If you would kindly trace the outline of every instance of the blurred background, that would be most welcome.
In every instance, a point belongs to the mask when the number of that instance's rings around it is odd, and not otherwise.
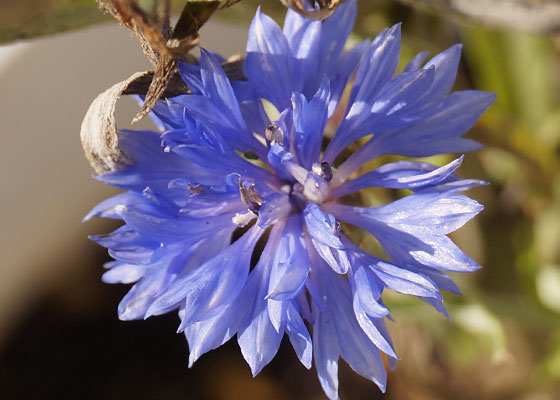
[[[305,371],[287,344],[283,344],[275,360],[254,380],[234,341],[202,357],[192,369],[187,368],[188,346],[182,335],[174,334],[179,320],[174,314],[136,322],[119,322],[116,312],[118,302],[129,288],[101,283],[102,265],[109,259],[105,251],[88,240],[86,235],[107,232],[117,227],[111,221],[95,220],[83,225],[81,219],[91,207],[117,191],[94,180],[79,141],[80,124],[90,102],[109,86],[150,66],[131,32],[97,11],[94,1],[0,1],[0,105],[0,179],[2,183],[0,241],[0,399],[90,399],[324,399],[314,371]],[[396,322],[389,324],[401,362],[389,377],[387,394],[381,395],[377,387],[345,367],[341,368],[341,399],[491,399],[560,400],[560,39],[549,31],[529,29],[521,23],[488,25],[484,18],[454,17],[448,9],[415,8],[415,1],[359,0],[359,18],[352,40],[375,36],[384,27],[403,21],[402,64],[419,51],[428,50],[433,55],[460,41],[465,45],[455,90],[473,88],[498,93],[498,99],[467,136],[486,145],[483,150],[468,154],[459,173],[462,177],[487,179],[492,184],[468,193],[487,207],[482,214],[451,237],[485,268],[469,275],[453,275],[466,296],[444,295],[453,323],[418,300],[389,293],[385,296]],[[225,56],[244,51],[247,29],[258,2],[247,0],[215,15],[201,31],[202,45]],[[138,110],[134,101],[124,98],[119,101],[117,122],[124,129]],[[276,1],[267,0],[262,8],[281,22],[285,10]],[[456,157],[452,155],[429,160],[440,165]]]

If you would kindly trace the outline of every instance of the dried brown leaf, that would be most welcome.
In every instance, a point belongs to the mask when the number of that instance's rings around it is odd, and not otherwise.
[[[140,112],[136,115],[132,121],[133,124],[137,122],[150,112],[163,94],[172,78],[176,73],[178,64],[177,59],[169,56],[164,56],[159,58],[154,75],[146,96],[144,103]]]
[[[156,66],[155,72],[144,72],[135,74],[128,79],[115,85],[100,95],[93,101],[84,118],[81,129],[81,139],[86,156],[97,174],[105,173],[123,168],[134,162],[119,146],[117,128],[114,115],[117,100],[123,94],[138,94],[146,96],[141,112],[131,122],[136,122],[149,113],[162,96],[171,97],[189,93],[189,89],[176,72],[179,59],[190,61],[188,53],[198,42],[198,30],[216,10],[233,5],[240,0],[188,0],[172,33],[169,28],[169,1],[145,0],[98,0],[100,9],[109,13],[134,32],[140,41],[146,55]],[[224,67],[231,79],[244,79],[241,56],[224,63]]]
[[[80,135],[82,144],[86,157],[97,174],[101,174],[121,169],[135,162],[120,148],[118,141],[118,132],[114,114],[117,101],[119,98],[133,82],[146,76],[147,72],[140,72],[133,75],[128,79],[118,83],[99,95],[91,104],[82,122]]]
[[[145,96],[147,93],[153,79],[154,73],[153,71],[149,71],[135,80],[125,89],[125,91],[121,94],[126,95],[140,95]],[[190,90],[178,73],[176,73],[171,79],[161,97],[166,98],[170,98],[186,94],[191,94]]]

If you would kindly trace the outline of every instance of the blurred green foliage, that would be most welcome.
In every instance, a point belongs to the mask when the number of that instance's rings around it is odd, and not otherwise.
[[[485,144],[484,150],[467,155],[459,174],[464,177],[488,179],[490,186],[474,190],[469,194],[485,205],[485,211],[452,237],[457,243],[485,267],[480,271],[466,276],[455,276],[466,296],[446,295],[446,302],[454,323],[450,325],[441,315],[437,315],[425,305],[398,295],[389,297],[396,323],[392,327],[397,349],[404,360],[393,375],[393,397],[399,399],[557,399],[560,395],[560,83],[560,39],[531,36],[521,32],[491,30],[425,14],[384,2],[377,2],[380,7],[361,17],[360,33],[369,36],[381,27],[399,20],[403,21],[403,59],[427,48],[433,54],[456,42],[464,43],[463,57],[456,89],[474,88],[497,93],[498,99],[467,136]]]
[[[485,268],[465,276],[453,275],[466,296],[443,294],[453,323],[419,300],[394,293],[385,293],[396,323],[390,324],[398,353],[403,359],[389,379],[389,399],[560,399],[560,38],[539,37],[516,31],[493,30],[416,10],[388,0],[361,1],[355,40],[373,36],[386,26],[403,21],[402,65],[418,52],[428,50],[433,55],[458,42],[464,43],[463,56],[455,89],[477,89],[498,93],[497,101],[466,136],[485,144],[485,149],[467,155],[459,174],[466,178],[478,178],[488,180],[491,185],[473,190],[468,194],[485,205],[484,212],[451,237]],[[376,206],[402,194],[370,190],[362,200]],[[246,0],[243,5],[252,10],[245,15],[243,7],[235,7],[221,15],[246,22],[258,1]],[[379,252],[380,248],[370,236],[354,231],[352,236],[370,251]],[[281,21],[283,10],[268,2],[263,8]],[[440,165],[452,160],[455,156],[439,156],[429,160]]]

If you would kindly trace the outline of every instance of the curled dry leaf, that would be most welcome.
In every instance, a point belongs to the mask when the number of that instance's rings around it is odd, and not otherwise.
[[[138,80],[144,79],[148,73],[146,72],[141,72],[133,75],[128,79],[118,83],[99,95],[91,104],[82,122],[80,135],[82,144],[86,157],[97,175],[121,169],[132,164],[133,160],[120,148],[118,141],[118,132],[114,114],[117,101],[132,83]]]
[[[309,19],[318,20],[322,20],[330,16],[334,11],[339,4],[341,0],[316,0],[319,7],[318,9],[311,9],[308,5],[307,0],[280,0],[282,4],[288,7],[293,9],[302,15]]]
[[[153,79],[154,73],[153,71],[147,71],[129,84],[129,86],[123,91],[122,95],[139,95],[143,96],[147,95],[148,90]],[[171,98],[179,95],[190,94],[190,90],[178,73],[172,76],[172,77],[161,97],[166,98]]]
[[[118,131],[114,115],[117,101],[121,95],[137,95],[146,96],[145,106],[148,101],[148,97],[153,86],[153,82],[158,82],[151,70],[134,74],[127,80],[117,83],[97,97],[90,106],[83,120],[80,135],[86,157],[97,174],[106,173],[124,168],[135,162],[121,149],[118,143]],[[158,93],[152,105],[161,97],[169,98],[190,93],[189,89],[180,76],[173,70],[166,86],[157,85],[163,91]],[[230,80],[246,80],[243,71],[243,58],[239,55],[234,55],[221,65]]]
[[[133,123],[148,114],[162,96],[171,97],[189,93],[189,89],[176,72],[179,60],[191,61],[188,52],[198,44],[198,30],[217,9],[229,7],[240,0],[187,0],[180,17],[173,30],[170,29],[169,16],[170,0],[98,0],[101,10],[109,13],[135,33],[139,40],[146,55],[156,67],[155,72],[143,72],[135,74],[125,81],[118,83],[97,97],[90,106],[82,123],[81,132],[82,144],[88,159],[97,174],[105,173],[124,168],[134,162],[118,145],[118,133],[114,115],[117,101],[122,94],[139,94],[145,96],[144,104],[140,113],[133,119]],[[233,79],[243,79],[242,61],[239,57],[224,64]]]

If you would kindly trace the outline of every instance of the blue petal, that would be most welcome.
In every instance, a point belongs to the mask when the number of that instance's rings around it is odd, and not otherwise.
[[[311,367],[312,353],[312,345],[309,333],[302,318],[299,306],[300,303],[293,300],[278,300],[268,299],[267,304],[268,315],[273,326],[278,333],[286,332],[298,357],[304,366],[309,369]],[[305,291],[298,292],[305,297]]]
[[[283,26],[283,33],[287,40],[290,45],[294,42],[296,37],[301,31],[306,29],[313,22],[292,9],[288,8],[285,18]]]
[[[400,23],[390,28],[385,30],[378,35],[364,56],[357,71],[349,102],[349,106],[355,103],[366,104],[372,104],[372,101],[378,93],[381,88],[388,82],[393,75],[398,65],[400,46]],[[334,140],[327,146],[323,159],[331,164],[342,149]],[[335,138],[340,135],[345,136],[344,133],[340,134],[336,133]]]
[[[459,295],[463,295],[460,289],[446,273],[433,269],[423,268],[420,266],[415,266],[406,269],[414,269],[414,271],[426,276],[434,282],[440,290],[448,291],[448,292]]]
[[[350,98],[349,104],[360,102],[370,103],[373,98],[375,98],[379,91],[392,77],[397,67],[399,59],[400,43],[401,35],[400,24],[397,24],[392,27],[381,32],[374,40],[361,62],[356,75]]]
[[[288,218],[280,239],[276,247],[276,253],[272,263],[270,281],[267,298],[275,300],[287,300],[295,297],[303,286],[306,280],[309,269],[309,258],[305,247],[301,215],[299,214],[292,214]]]
[[[413,157],[424,157],[444,153],[469,151],[473,149],[472,142],[462,141],[458,138],[471,128],[481,115],[495,100],[496,96],[490,93],[475,91],[456,92],[429,106],[431,116],[407,128],[385,135],[376,135],[372,141],[377,146],[382,147],[385,154],[398,154]]]
[[[185,302],[187,307],[183,322],[187,324],[210,318],[218,313],[235,299],[243,287],[247,278],[253,248],[262,230],[255,225],[252,229],[235,242],[186,275],[174,282],[150,307],[146,313],[146,318],[153,315],[160,315],[176,308],[181,302]]]
[[[454,195],[453,193],[469,187],[470,183],[460,184],[462,181],[442,185],[449,191],[441,191],[430,189],[416,193],[382,207],[374,208],[364,208],[352,207],[336,204],[329,204],[326,209],[342,220],[365,229],[378,238],[383,247],[396,264],[420,264],[426,267],[452,271],[472,271],[480,268],[478,264],[464,254],[445,234],[457,229],[479,212],[483,208],[478,203],[463,196]]]
[[[299,359],[306,368],[310,370],[312,363],[312,342],[308,331],[297,307],[291,302],[290,302],[287,309],[286,331],[289,337],[291,343]]]
[[[123,246],[114,246],[109,249],[109,255],[116,260],[121,262],[145,265],[150,264],[158,260],[161,253],[158,254],[158,250],[162,246],[159,242],[155,246],[153,241],[148,243],[135,243],[127,247]],[[103,241],[95,240],[98,244],[104,245]]]
[[[423,99],[424,102],[435,100],[447,95],[453,87],[456,77],[461,54],[462,44],[457,44],[437,55],[426,63],[425,68],[435,67],[435,77],[434,82],[430,90]]]
[[[386,287],[400,293],[423,297],[429,297],[441,299],[441,296],[436,285],[428,278],[420,274],[401,268],[382,260],[376,258],[358,250],[361,254],[361,261],[368,270],[368,272],[375,274],[379,280],[383,282]]]
[[[235,226],[231,220],[235,213],[224,214],[217,216],[211,216],[200,218],[195,218],[183,216],[163,216],[148,211],[137,206],[127,206],[121,205],[117,207],[117,212],[122,219],[131,227],[135,230],[155,240],[171,240],[188,239],[194,242],[221,230]]]
[[[426,52],[421,52],[416,55],[408,62],[404,68],[403,72],[408,72],[413,71],[419,69],[426,59],[430,53]]]
[[[202,241],[191,247],[185,246],[183,248],[179,245],[169,249],[169,253],[167,257],[161,258],[156,262],[146,267],[146,270],[142,279],[132,287],[132,288],[121,301],[118,308],[119,314],[119,318],[123,320],[131,320],[144,318],[147,310],[158,297],[164,293],[180,274],[185,273],[202,263],[212,256],[213,252],[221,251],[225,245],[225,239],[232,233],[227,231],[209,240]]]
[[[118,312],[120,320],[135,320],[144,318],[146,311],[156,298],[169,285],[169,279],[165,267],[159,265],[131,288],[118,305]]]
[[[304,25],[298,32],[297,31],[291,40],[288,39],[294,59],[292,63],[292,79],[293,85],[291,89],[297,92],[302,92],[311,96],[317,89],[317,78],[322,76],[318,69],[320,47],[320,41],[322,29],[322,22],[316,21]]]
[[[448,192],[436,192],[429,190],[415,193],[383,206],[373,209],[370,213],[376,219],[394,227],[398,227],[404,231],[411,232],[415,229],[433,234],[445,235],[458,229],[482,210],[483,206],[474,200],[462,195],[454,195]]]
[[[350,262],[347,254],[345,250],[340,250],[323,244],[312,238],[312,243],[314,248],[317,252],[323,259],[333,270],[339,274],[343,274],[347,273],[350,267]]]
[[[333,318],[321,312],[317,304],[313,303],[314,320],[313,329],[313,349],[315,364],[319,380],[324,392],[330,400],[338,400],[338,362],[341,350]]]
[[[363,266],[361,262],[353,260],[351,271],[350,269],[349,280],[352,286],[354,309],[357,307],[356,302],[359,302],[361,308],[371,317],[378,318],[382,318],[389,315],[390,313],[389,309],[382,303],[381,294],[383,290],[383,286],[377,278]]]
[[[349,0],[339,6],[330,18],[323,22],[323,32],[321,38],[320,66],[332,67],[336,62],[343,50],[346,42],[351,33],[355,22],[357,11],[357,0]]]
[[[376,96],[379,91],[391,78],[395,72],[399,61],[399,57],[401,37],[401,25],[397,24],[389,28],[384,30],[376,37],[362,60],[358,69],[350,97],[349,105],[359,101],[368,103]]]
[[[219,133],[222,139],[227,142],[234,149],[244,152],[252,151],[259,152],[265,148],[256,141],[252,134],[246,126],[244,122],[241,126],[234,123],[234,115],[238,115],[238,118],[242,119],[239,109],[234,112],[226,112],[232,107],[200,95],[191,95],[182,101],[183,106],[188,109],[192,116],[197,119],[203,124],[205,129],[214,131]]]
[[[366,40],[357,45],[353,48],[347,51],[342,52],[336,62],[332,62],[329,66],[328,76],[330,81],[331,94],[328,109],[328,117],[331,117],[339,103],[348,82],[356,70],[360,60],[369,46],[370,42]]]
[[[352,298],[350,286],[342,277],[333,275],[332,272],[324,270],[320,272],[327,278],[323,284],[322,290],[326,291],[327,295],[327,306],[330,310],[332,317],[335,321],[335,325],[338,333],[343,357],[352,367],[363,368],[362,360],[358,361],[357,365],[352,366],[350,358],[357,361],[356,349],[352,346],[343,342],[352,342],[358,346],[363,346],[365,351],[375,353],[370,355],[375,360],[379,357],[379,349],[392,357],[396,357],[390,337],[378,329],[380,322],[378,322],[379,318],[371,318],[362,307],[358,296]],[[370,371],[363,377],[374,379],[373,377],[368,375]],[[365,353],[363,357],[369,357]],[[343,351],[346,347],[347,352]],[[345,355],[349,356],[349,360]]]
[[[480,116],[494,101],[496,96],[491,93],[476,91],[462,91],[453,93],[440,100],[420,108],[418,112],[421,116],[415,118],[418,122],[392,132],[386,132],[376,135],[346,160],[338,169],[333,180],[343,181],[360,167],[374,158],[386,154],[395,154],[413,157],[426,157],[434,155],[455,152],[461,153],[478,149],[482,146],[476,142],[459,137],[469,130]]]
[[[230,339],[245,323],[253,306],[252,300],[252,296],[247,296],[254,288],[246,286],[243,292],[239,295],[235,301],[214,316],[208,319],[190,324],[184,327],[184,332],[189,344],[189,368],[202,355],[211,350],[219,347]],[[184,320],[185,310],[184,305],[179,314],[182,320]]]
[[[273,359],[279,347],[283,334],[283,330],[277,331],[271,321],[268,310],[268,302],[265,298],[268,288],[269,278],[271,265],[275,248],[274,244],[278,241],[278,236],[281,231],[281,227],[275,226],[272,231],[264,251],[257,265],[250,274],[247,286],[256,285],[256,289],[253,294],[243,294],[253,298],[253,308],[251,312],[247,323],[238,331],[238,342],[243,356],[249,365],[251,369],[253,376],[257,375],[261,370],[265,366]]]
[[[200,165],[204,165],[207,169],[220,177],[220,179],[211,183],[216,184],[221,183],[221,179],[225,176],[233,172],[246,179],[253,179],[265,181],[273,184],[279,182],[277,177],[268,170],[252,164],[238,156],[235,152],[227,154],[221,154],[206,146],[194,145],[180,145],[172,148],[172,152],[192,161]],[[206,181],[193,179],[193,181],[204,183]]]
[[[293,85],[290,90],[301,92],[309,99],[314,95],[325,76],[332,80],[336,80],[336,91],[337,95],[329,109],[331,115],[346,83],[354,71],[356,65],[363,52],[363,46],[356,50],[344,54],[343,50],[345,43],[351,32],[356,15],[357,5],[356,0],[351,0],[339,6],[333,15],[322,23],[310,21],[293,11],[288,11],[284,25],[284,34],[291,47],[291,51],[295,59],[292,65]]]
[[[370,337],[362,329],[354,313],[350,286],[344,278],[321,266],[319,271],[313,270],[317,275],[312,275],[317,282],[322,292],[326,294],[328,314],[329,321],[322,320],[320,315],[316,318],[321,322],[314,325],[314,330],[318,327],[323,328],[330,323],[334,325],[339,346],[334,346],[332,338],[330,344],[338,350],[344,359],[354,371],[377,384],[381,390],[385,391],[386,375],[378,344],[395,357],[388,333],[383,329],[384,325],[377,328],[378,323],[372,323],[378,333],[376,337],[377,343],[372,342]],[[313,264],[313,268],[318,268],[317,264]],[[318,358],[316,353],[316,363]]]
[[[338,229],[338,225],[336,219],[330,214],[323,211],[314,203],[308,203],[303,212],[304,219],[309,235],[320,243],[336,249],[345,249],[337,233]]]
[[[140,194],[131,192],[125,192],[109,198],[96,205],[83,219],[82,222],[86,222],[95,216],[105,218],[120,219],[120,217],[115,210],[118,205],[134,203],[139,201],[142,197]]]
[[[264,228],[277,223],[292,212],[293,208],[289,195],[282,192],[276,192],[264,199],[258,213],[258,222],[261,227]]]
[[[125,153],[135,160],[135,164],[127,168],[99,176],[96,178],[106,183],[127,190],[141,191],[148,186],[161,193],[166,191],[168,180],[179,177],[188,177],[198,182],[214,183],[221,178],[215,175],[212,171],[201,167],[174,154],[165,152],[161,144],[161,136],[155,132],[149,131],[119,131],[119,145]]]
[[[201,75],[204,87],[204,95],[194,95],[186,96],[183,103],[196,114],[199,120],[206,124],[214,124],[219,127],[218,131],[222,138],[230,143],[231,147],[245,152],[252,151],[260,152],[264,150],[262,145],[256,141],[252,133],[247,127],[240,111],[238,101],[229,81],[223,70],[217,57],[201,48],[200,64],[201,68]]]
[[[293,70],[291,63],[291,50],[286,38],[277,24],[269,17],[261,13],[259,8],[250,26],[247,44],[247,54],[244,66],[244,72],[248,79],[260,88],[261,96],[267,98],[275,105],[277,109],[282,110],[290,106],[290,98],[294,85],[291,74]]]
[[[178,67],[178,71],[183,80],[187,85],[193,94],[200,94],[204,92],[204,88],[201,75],[201,70],[200,66],[188,63],[179,62]]]
[[[218,59],[203,48],[201,48],[201,55],[199,61],[201,69],[201,75],[204,87],[205,96],[217,103],[223,106],[223,110],[233,119],[229,122],[239,127],[243,127],[245,123],[241,116],[239,111],[238,102],[230,83],[222,68]]]
[[[355,179],[348,181],[337,187],[331,193],[330,198],[333,199],[349,194],[368,187],[383,187],[388,188],[417,190],[429,185],[437,184],[447,179],[458,179],[452,176],[453,172],[461,165],[464,156],[461,157],[440,168],[428,163],[408,161],[402,161],[386,164],[368,173],[362,175]]]
[[[104,247],[108,248],[121,250],[124,249],[137,249],[141,247],[145,247],[149,248],[153,251],[160,246],[159,242],[148,239],[136,232],[128,226],[125,225],[120,227],[116,230],[108,234],[95,236],[91,236],[90,239]]]
[[[263,104],[260,100],[254,101],[253,99],[248,101],[244,101],[239,104],[242,116],[251,132],[255,133],[263,137],[264,137],[267,125],[270,125],[270,120],[267,115],[264,109]]]
[[[183,108],[168,100],[157,101],[151,112],[148,114],[156,127],[161,132],[171,129],[176,129],[181,127]],[[131,97],[135,98],[139,105],[142,106],[145,100],[145,96],[140,96],[134,95]]]
[[[319,89],[309,103],[303,94],[294,94],[293,99],[293,115],[296,153],[300,162],[301,166],[309,170],[314,162],[318,161],[321,149],[323,134],[327,121],[328,105],[330,94],[329,80],[325,79],[322,83]]]
[[[378,95],[370,102],[358,101],[352,104],[346,118],[339,128],[330,145],[341,150],[362,137],[373,133],[378,135],[384,132],[393,130],[413,123],[416,119],[410,117],[409,110],[415,110],[417,102],[432,84],[434,77],[434,67],[397,75],[386,84]]]
[[[380,350],[389,356],[398,359],[397,355],[395,353],[392,342],[388,334],[384,335],[385,331],[380,327],[385,325],[382,318],[377,318],[369,316],[359,301],[354,300],[353,305],[354,306],[353,310],[356,318],[361,329],[366,335],[369,340]],[[374,381],[375,378],[366,374],[370,374],[371,372],[364,368],[365,374],[361,375]],[[378,363],[379,358],[376,356],[380,355],[378,350],[376,354],[372,352],[374,363]]]
[[[335,300],[332,314],[336,321],[337,334],[338,334],[341,352],[343,358],[353,370],[365,378],[370,380],[377,384],[382,391],[385,392],[386,378],[386,373],[377,343],[372,342],[370,337],[366,335],[357,321],[348,298],[341,301]],[[381,330],[377,328],[379,334],[378,339],[384,338],[387,341]],[[387,342],[387,346],[382,347],[390,353],[391,343]]]
[[[269,162],[274,168],[278,177],[284,180],[284,181],[293,182],[293,173],[287,169],[287,165],[286,162],[291,160],[295,157],[291,152],[287,151],[285,147],[279,144],[275,143],[270,146],[268,153],[267,158]]]
[[[297,307],[302,317],[311,323],[313,319],[310,305],[308,300],[306,291],[302,290],[296,297],[295,302],[296,300]],[[310,281],[309,278],[306,282],[306,289]]]
[[[340,274],[345,274],[351,266],[343,244],[337,232],[339,225],[335,218],[330,214],[323,211],[314,203],[308,203],[303,212],[304,220],[314,248],[317,252],[328,264],[334,271]]]

